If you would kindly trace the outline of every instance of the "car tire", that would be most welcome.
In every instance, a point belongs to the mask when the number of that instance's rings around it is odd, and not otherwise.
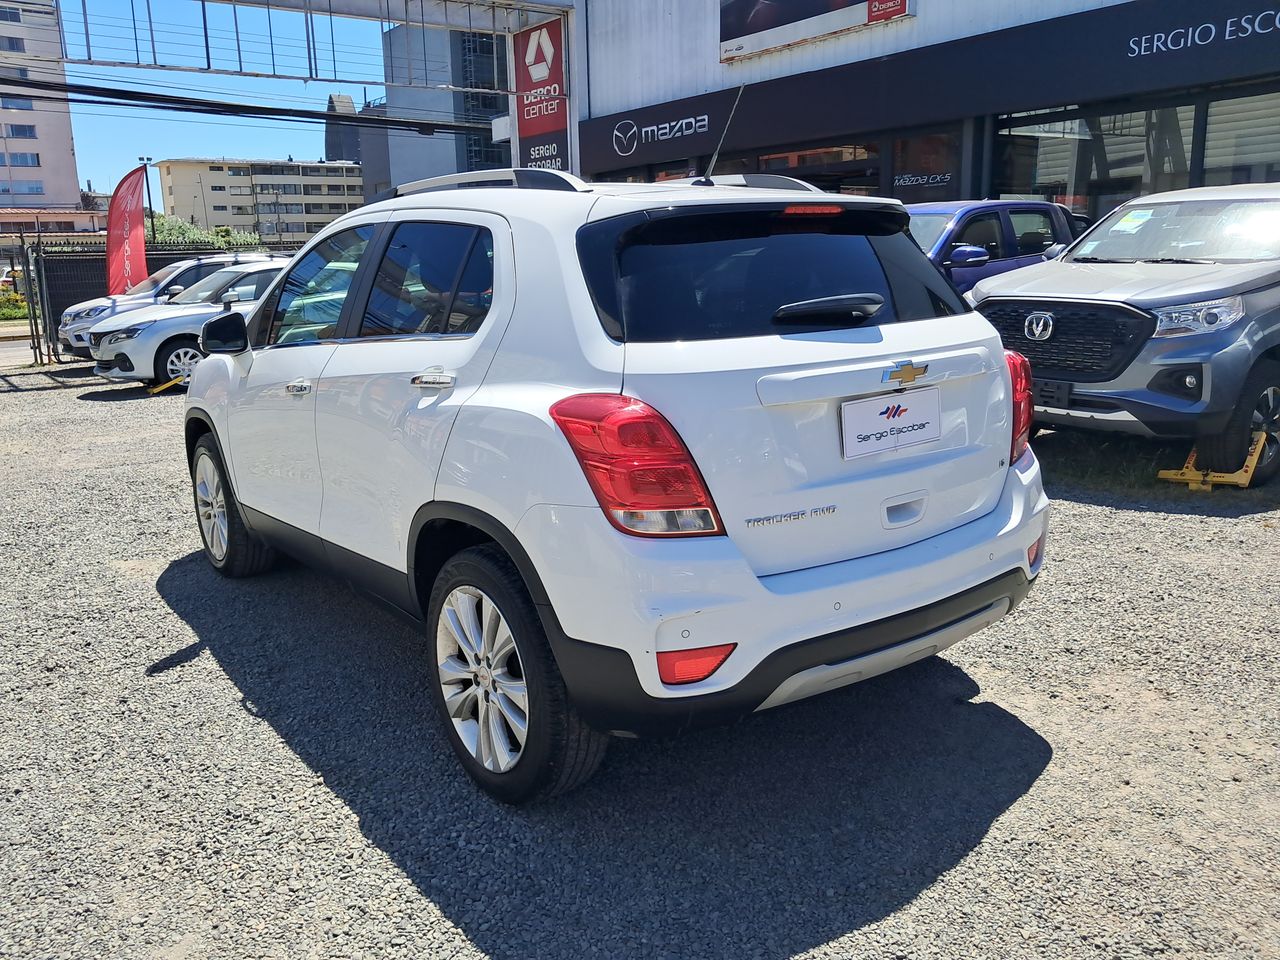
[[[1260,429],[1268,434],[1252,483],[1256,486],[1266,483],[1280,473],[1280,362],[1265,360],[1257,363],[1246,379],[1239,401],[1222,430],[1218,434],[1200,436],[1197,448],[1197,461],[1200,468],[1221,472],[1233,472],[1242,468],[1250,449],[1253,433]]]
[[[199,350],[198,339],[190,337],[181,337],[166,342],[157,350],[153,370],[153,382],[158,385],[168,382],[178,375],[177,367],[181,367],[193,355],[198,358],[192,363],[191,367],[206,355]],[[171,370],[171,365],[176,368]]]
[[[205,434],[196,443],[192,454],[191,471],[194,506],[206,557],[215,570],[227,577],[238,578],[256,575],[270,569],[276,558],[275,551],[252,535],[245,526],[216,443],[211,434]]]
[[[504,803],[517,804],[566,793],[587,781],[601,765],[609,738],[585,724],[572,706],[537,612],[517,568],[503,550],[494,543],[464,549],[447,561],[435,580],[428,605],[428,669],[432,698],[451,744],[466,772],[483,790]],[[518,732],[523,723],[523,742]]]

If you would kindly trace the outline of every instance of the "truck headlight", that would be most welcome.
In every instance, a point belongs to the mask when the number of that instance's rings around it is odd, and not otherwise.
[[[136,338],[141,332],[153,324],[156,321],[147,321],[124,329],[111,334],[106,337],[105,341],[107,345],[112,345]]]
[[[1213,332],[1232,325],[1246,315],[1242,297],[1236,296],[1210,301],[1158,308],[1153,311],[1157,319],[1157,326],[1154,336],[1167,337]]]

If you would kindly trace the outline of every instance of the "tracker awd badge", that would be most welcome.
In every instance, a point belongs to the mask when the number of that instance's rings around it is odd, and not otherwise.
[[[888,383],[893,382],[905,387],[911,385],[917,380],[927,375],[929,364],[916,366],[913,361],[899,361],[892,370],[885,371],[882,377],[882,383]]]

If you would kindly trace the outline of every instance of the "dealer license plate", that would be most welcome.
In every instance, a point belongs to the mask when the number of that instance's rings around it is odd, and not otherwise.
[[[840,416],[844,459],[849,460],[872,454],[938,440],[941,436],[941,410],[940,389],[933,387],[885,397],[845,402],[841,406]]]

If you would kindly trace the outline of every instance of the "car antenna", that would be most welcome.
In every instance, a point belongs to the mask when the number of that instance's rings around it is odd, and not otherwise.
[[[738,92],[725,125],[719,142],[702,177],[693,181],[692,185],[699,186],[714,186],[711,176],[717,161],[745,88],[745,84],[739,86]]]

